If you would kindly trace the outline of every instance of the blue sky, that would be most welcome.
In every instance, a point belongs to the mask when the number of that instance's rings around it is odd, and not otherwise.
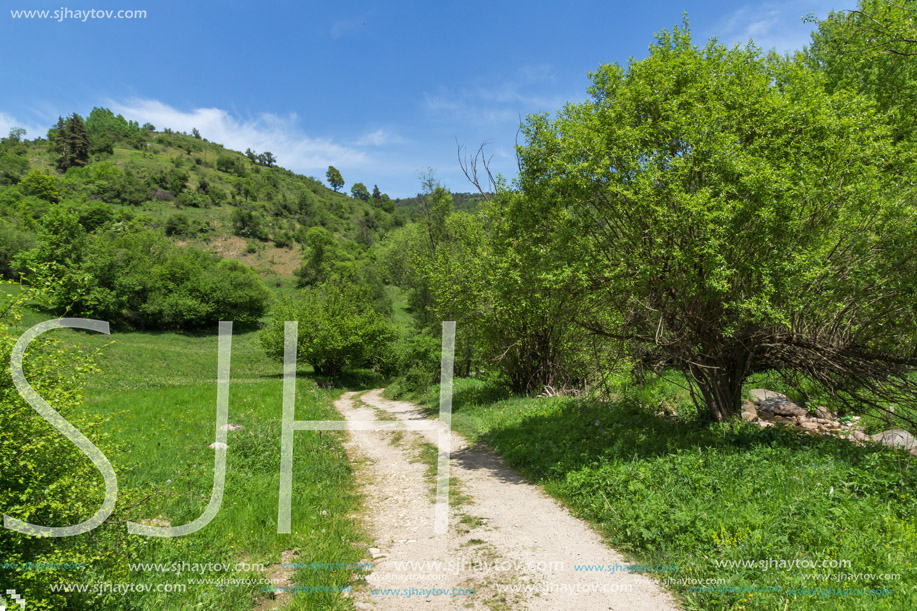
[[[411,196],[419,189],[418,172],[431,166],[444,184],[455,191],[472,190],[457,166],[456,141],[473,149],[486,140],[494,169],[511,178],[515,175],[514,143],[521,116],[560,109],[564,102],[585,100],[589,72],[600,64],[644,57],[655,32],[679,23],[686,10],[697,42],[714,36],[729,44],[754,39],[759,46],[786,51],[806,45],[811,26],[801,20],[810,11],[820,18],[832,10],[853,8],[853,2],[813,0],[764,2],[647,0],[643,2],[465,2],[439,5],[432,2],[298,2],[283,0],[246,1],[58,0],[5,0],[0,27],[0,134],[21,125],[33,136],[44,134],[59,116],[75,112],[86,115],[93,106],[107,106],[131,119],[186,132],[197,126],[204,137],[235,149],[273,152],[284,167],[322,179],[329,163],[337,166],[349,186],[358,180],[397,197]],[[146,19],[13,19],[12,10],[146,10]]]

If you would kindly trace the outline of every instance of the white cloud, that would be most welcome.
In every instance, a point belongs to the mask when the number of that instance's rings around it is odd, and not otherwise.
[[[29,139],[41,138],[45,137],[47,132],[51,125],[43,127],[39,125],[29,123],[17,120],[9,114],[0,112],[0,138],[6,137],[11,129],[15,127],[21,127],[26,129],[26,138]]]
[[[377,147],[394,144],[404,144],[406,140],[391,130],[386,128],[381,128],[368,132],[356,140],[355,144],[362,147],[367,146]]]
[[[267,113],[263,113],[252,119],[243,120],[220,108],[200,108],[189,111],[181,111],[157,100],[143,99],[133,99],[122,103],[109,101],[108,105],[114,112],[141,123],[151,122],[157,129],[170,128],[178,131],[189,132],[196,127],[203,137],[232,149],[242,151],[250,148],[258,152],[270,151],[276,156],[280,165],[295,171],[306,173],[323,172],[330,165],[353,167],[365,167],[371,162],[365,153],[356,148],[339,144],[328,138],[310,137],[301,130],[299,118],[294,114],[283,116]]]
[[[751,39],[758,46],[765,50],[775,49],[779,52],[789,52],[801,49],[811,42],[810,33],[815,28],[815,24],[803,22],[803,17],[811,12],[818,18],[826,17],[829,11],[844,9],[831,0],[809,0],[805,2],[781,0],[782,1],[743,5],[716,23],[710,33],[726,44],[744,44]]]
[[[354,19],[340,20],[334,23],[331,29],[331,37],[336,40],[342,37],[360,32],[366,25],[365,19],[361,18],[356,18]]]
[[[564,95],[544,95],[544,91],[555,87],[555,75],[553,69],[547,65],[522,66],[512,76],[480,82],[455,91],[441,86],[435,93],[427,92],[423,94],[423,106],[434,118],[465,121],[476,124],[516,123],[528,113],[558,110],[569,98]]]

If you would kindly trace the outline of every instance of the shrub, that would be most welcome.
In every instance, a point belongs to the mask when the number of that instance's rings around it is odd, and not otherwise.
[[[374,310],[370,291],[359,285],[340,286],[332,281],[320,286],[304,290],[295,297],[282,300],[276,307],[271,321],[261,336],[261,343],[268,355],[283,360],[284,321],[298,321],[298,356],[313,366],[317,373],[325,375],[338,375],[346,369],[364,367],[383,368],[387,364],[384,360],[391,355],[391,344],[397,335],[394,327]]]
[[[190,221],[186,215],[181,213],[177,213],[170,216],[167,220],[164,229],[166,236],[180,236],[187,235],[190,230]]]
[[[242,208],[237,208],[233,210],[231,218],[233,233],[239,237],[250,238],[254,238],[260,240],[267,240],[268,236],[264,224],[264,220],[262,216],[256,212]]]
[[[0,471],[4,480],[0,490],[0,507],[3,513],[34,524],[57,526],[78,524],[95,514],[104,497],[104,484],[93,464],[68,440],[44,420],[18,393],[9,374],[0,377]],[[28,352],[23,364],[27,380],[46,401],[67,420],[80,426],[99,448],[110,455],[111,445],[104,433],[103,419],[96,418],[88,422],[82,416],[82,388],[86,375],[93,370],[92,361],[84,354],[73,355],[59,348],[52,337],[44,336]],[[0,529],[0,558],[9,563],[48,563],[65,561],[100,567],[110,567],[120,563],[138,541],[125,539],[114,532],[124,527],[105,525],[88,534],[61,538],[49,538],[26,536],[5,528]],[[16,579],[5,586],[14,587],[27,601],[29,609],[89,608],[93,604],[78,594],[53,594],[49,585],[68,581],[73,577],[66,571],[42,570],[7,570],[2,577]],[[10,328],[18,321],[21,302],[36,295],[32,292],[10,298],[5,291],[0,298],[0,360],[9,366],[11,351],[20,334]]]
[[[235,320],[243,324],[254,322],[266,312],[269,293],[255,273],[240,263],[220,260],[216,257],[193,248],[174,245],[162,235],[149,231],[110,231],[87,235],[73,211],[64,210],[47,215],[38,246],[19,257],[18,264],[31,270],[35,281],[49,286],[52,307],[57,311],[97,318],[118,324],[155,329],[207,329],[221,320]]]
[[[43,174],[38,169],[33,169],[20,181],[19,186],[22,192],[26,195],[34,196],[49,202],[54,203],[58,201],[60,194],[57,182],[53,177]]]

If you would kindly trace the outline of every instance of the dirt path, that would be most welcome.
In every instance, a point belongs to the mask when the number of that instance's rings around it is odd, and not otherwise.
[[[460,495],[452,497],[449,533],[445,535],[434,535],[434,489],[426,464],[418,460],[423,441],[436,444],[437,431],[415,432],[351,431],[347,447],[358,473],[367,508],[367,526],[374,540],[373,569],[367,578],[368,587],[354,591],[358,609],[492,609],[664,611],[678,609],[675,599],[648,577],[619,569],[613,572],[577,572],[573,565],[625,565],[624,558],[606,546],[593,530],[575,518],[535,486],[527,483],[492,453],[471,448],[457,433],[452,435],[451,475]],[[381,420],[425,420],[425,415],[413,404],[387,400],[376,389],[358,397],[356,393],[346,393],[334,404],[347,421]],[[399,594],[372,594],[371,588],[400,590]],[[455,589],[474,589],[474,595],[456,593]],[[451,593],[430,593],[431,588]]]

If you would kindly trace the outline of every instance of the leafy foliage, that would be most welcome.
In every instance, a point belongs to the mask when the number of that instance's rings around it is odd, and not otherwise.
[[[558,259],[556,283],[579,293],[590,311],[581,323],[599,336],[639,346],[655,364],[676,366],[696,384],[713,418],[734,416],[739,407],[742,381],[751,373],[770,369],[803,373],[860,405],[915,398],[905,373],[917,363],[915,262],[910,247],[916,231],[913,203],[899,195],[912,189],[900,170],[908,160],[897,156],[890,133],[870,101],[845,90],[825,94],[818,77],[799,63],[762,55],[753,47],[729,49],[714,42],[696,48],[685,29],[660,34],[648,57],[627,66],[604,65],[593,76],[589,102],[567,106],[554,121],[544,116],[530,117],[524,130],[528,143],[521,151],[521,190],[548,214],[565,218],[566,249],[547,255]]]
[[[326,178],[329,184],[335,192],[339,191],[341,187],[343,187],[345,183],[341,174],[334,166],[329,166],[329,167],[326,173]]]
[[[318,374],[336,376],[348,369],[364,367],[380,368],[390,354],[391,346],[397,335],[395,328],[374,310],[372,295],[368,287],[352,284],[340,285],[334,282],[327,282],[319,286],[303,290],[291,298],[280,299],[273,311],[272,320],[262,333],[262,344],[267,354],[281,361],[284,357],[284,321],[298,321],[298,357],[311,364]]]
[[[95,468],[75,446],[47,423],[18,393],[9,374],[0,378],[0,471],[3,475],[0,504],[3,513],[32,523],[58,526],[78,524],[92,516],[104,499],[104,485]],[[110,451],[112,445],[102,426],[108,418],[85,415],[82,391],[87,375],[95,370],[91,359],[86,355],[63,349],[53,338],[41,338],[23,360],[26,379],[49,404],[69,421],[78,422],[97,446]],[[115,565],[135,542],[119,541],[107,526],[90,535],[54,539],[24,536],[7,529],[0,529],[0,555],[11,564],[71,563],[90,565]],[[7,586],[14,586],[33,609],[79,608],[91,604],[79,594],[53,594],[48,585],[69,582],[68,571],[34,569],[4,570]],[[39,295],[31,291],[16,295],[4,292],[0,307],[0,359],[7,364],[18,335],[10,327],[17,323],[22,304]]]
[[[73,209],[61,209],[46,215],[38,246],[20,256],[20,265],[30,270],[32,281],[48,285],[53,309],[59,313],[70,312],[141,328],[180,329],[210,328],[220,320],[232,320],[244,325],[252,323],[266,312],[269,293],[255,272],[237,261],[223,260],[192,248],[176,246],[160,235],[149,231],[109,229],[99,233],[87,233]]]

